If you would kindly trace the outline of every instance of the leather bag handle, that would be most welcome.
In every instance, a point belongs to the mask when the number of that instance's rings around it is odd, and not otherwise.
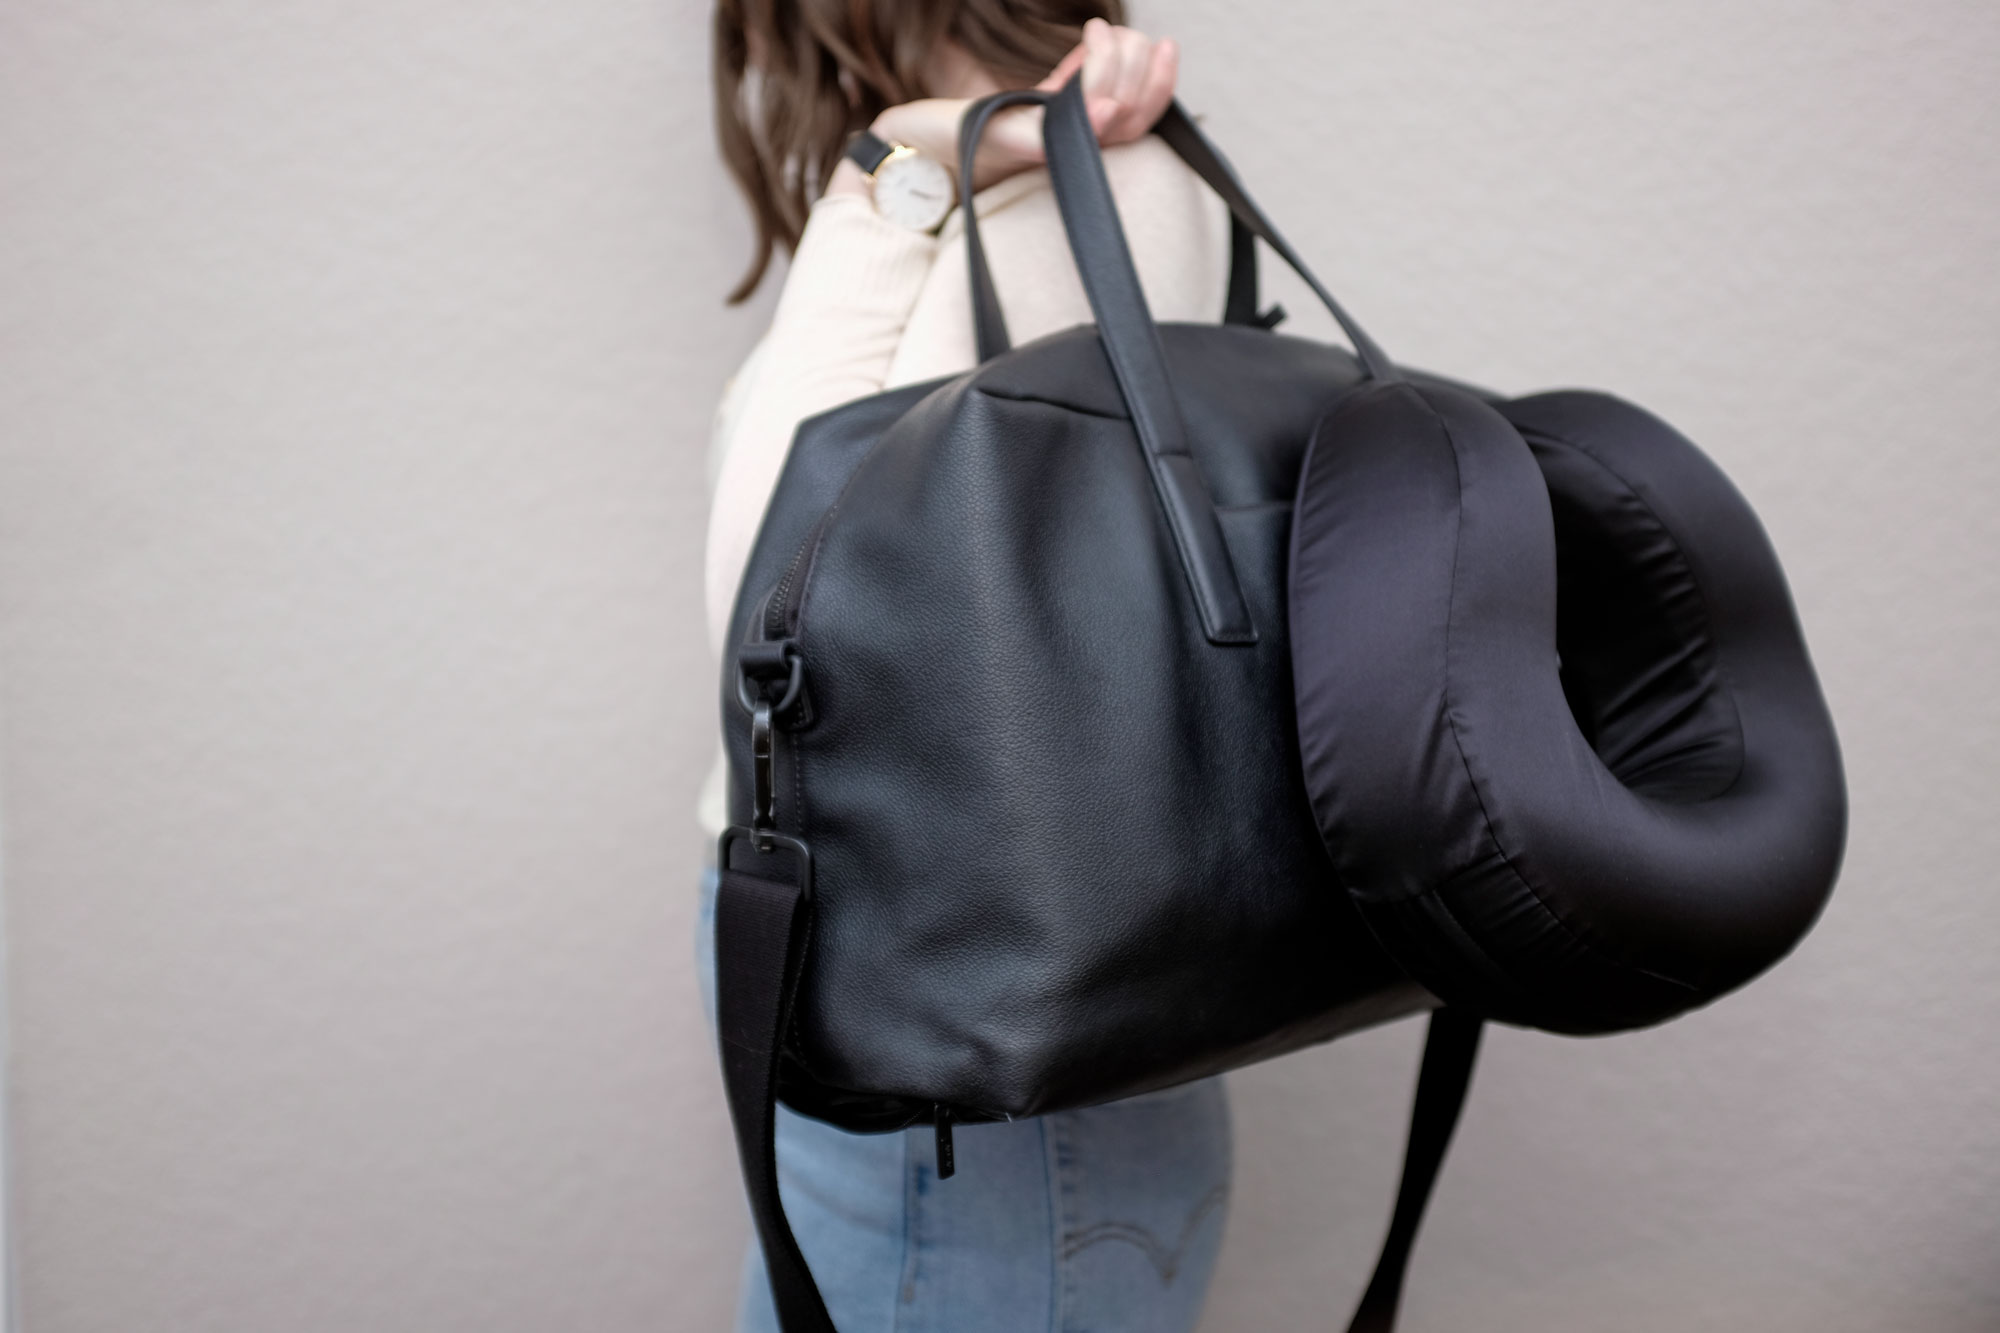
[[[1219,150],[1205,137],[1176,99],[1151,127],[1198,176],[1225,201],[1231,211],[1232,255],[1226,323],[1255,323],[1256,279],[1254,240],[1262,239],[1293,269],[1324,304],[1348,338],[1369,378],[1380,380],[1400,379],[1390,359],[1322,284],[1249,195]],[[983,362],[1011,347],[979,235],[971,185],[976,148],[993,113],[1015,105],[1048,102],[1052,96],[1034,89],[997,93],[972,103],[961,122],[959,182],[979,361]],[[1056,165],[1048,164],[1053,181]]]
[[[1110,363],[1142,449],[1208,640],[1217,645],[1254,645],[1258,637],[1232,563],[1208,488],[1188,447],[1185,428],[1160,340],[1129,252],[1084,103],[1080,70],[1058,93],[1022,89],[997,95],[970,109],[961,128],[961,150],[973,148],[991,110],[1023,102],[1044,103],[1044,149],[1064,227]],[[994,322],[979,329],[981,335],[1005,337],[994,301],[988,310]],[[970,173],[960,174],[967,223],[972,222]],[[967,228],[968,251],[978,253],[974,227]]]
[[[1271,328],[1285,316],[1281,306],[1259,313],[1257,235],[1238,213],[1230,212],[1230,259],[1223,324]],[[1011,346],[992,286],[975,217],[969,205],[964,210],[969,267],[973,285],[974,322],[981,364]],[[969,107],[961,126],[961,180],[971,179],[973,155],[993,112],[1013,103],[998,104],[997,94]],[[1185,161],[1188,154],[1176,149]]]

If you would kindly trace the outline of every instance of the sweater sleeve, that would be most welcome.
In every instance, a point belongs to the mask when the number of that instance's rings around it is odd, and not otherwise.
[[[819,198],[812,206],[765,337],[732,384],[716,417],[712,453],[713,480],[705,561],[705,598],[710,646],[719,661],[731,608],[762,514],[800,421],[817,413],[882,390],[912,308],[930,272],[939,241],[882,218],[864,196],[839,194]]]

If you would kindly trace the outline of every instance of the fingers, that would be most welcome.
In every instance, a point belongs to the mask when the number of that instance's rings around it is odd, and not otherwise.
[[[1080,72],[1086,110],[1099,142],[1107,146],[1137,139],[1149,131],[1172,100],[1178,73],[1178,45],[1172,38],[1156,40],[1132,28],[1115,26],[1101,18],[1091,18],[1082,28],[1082,39],[1035,88],[1056,93]],[[1017,107],[996,114],[986,129],[975,164],[975,188],[1044,159],[1042,136],[1043,110],[1039,107]]]
[[[1059,91],[1083,64],[1088,49],[1086,44],[1080,42],[1063,59],[1050,74],[1036,85],[1038,90],[1049,92]]]
[[[1113,25],[1101,18],[1091,18],[1082,29],[1083,40],[1035,87],[1045,92],[1057,92],[1080,70],[1087,113],[1101,143],[1109,146],[1143,136],[1159,118],[1173,98],[1178,72],[1179,45],[1172,37],[1156,40],[1135,29]],[[1023,115],[1017,118],[1016,132],[1027,131],[1031,117]],[[1039,126],[1039,112],[1031,118]]]
[[[1083,33],[1086,56],[1083,64],[1082,87],[1086,103],[1101,139],[1119,127],[1125,101],[1123,93],[1130,47],[1124,36],[1133,30],[1117,28],[1099,17],[1086,22]]]
[[[1128,46],[1123,36],[1132,30],[1115,27],[1101,18],[1093,18],[1084,25],[1083,36],[1086,52],[1083,81],[1086,98],[1093,96],[1118,101],[1122,69]]]
[[[1174,96],[1178,69],[1178,44],[1169,37],[1156,43],[1150,51],[1146,71],[1135,99],[1131,119],[1135,126],[1133,138],[1146,133],[1163,115]]]
[[[1080,47],[1083,91],[1091,120],[1101,142],[1108,145],[1136,139],[1148,131],[1171,100],[1177,76],[1178,46],[1171,38],[1157,41],[1134,29],[1112,25],[1099,17],[1086,22]],[[1079,52],[1073,51],[1063,62],[1073,70]],[[1068,77],[1066,72],[1053,86],[1059,88]]]

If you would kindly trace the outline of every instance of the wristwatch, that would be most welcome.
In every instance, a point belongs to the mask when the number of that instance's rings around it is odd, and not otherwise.
[[[954,181],[946,166],[908,146],[886,141],[865,128],[852,134],[844,153],[871,177],[875,207],[880,215],[914,231],[936,232],[954,204]]]

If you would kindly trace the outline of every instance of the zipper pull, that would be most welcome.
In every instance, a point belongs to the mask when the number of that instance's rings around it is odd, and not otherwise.
[[[934,1105],[934,1117],[936,1136],[936,1154],[937,1178],[941,1180],[949,1178],[955,1173],[955,1159],[951,1112],[949,1108],[942,1105]]]

